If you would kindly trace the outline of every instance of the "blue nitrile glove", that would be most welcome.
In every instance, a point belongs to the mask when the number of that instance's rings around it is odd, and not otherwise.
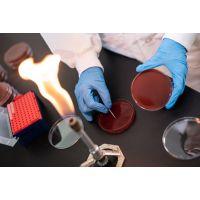
[[[187,51],[186,48],[179,43],[171,39],[165,38],[162,42],[160,46],[154,56],[149,60],[143,64],[139,65],[136,69],[137,72],[141,72],[145,70],[154,68],[163,65],[168,68],[172,75],[173,83],[173,91],[171,96],[169,100],[165,106],[168,109],[172,108],[176,102],[178,98],[183,92],[185,87],[185,83],[188,69],[187,66],[187,54],[186,56]]]
[[[91,67],[81,73],[79,80],[75,88],[75,93],[78,103],[79,108],[83,115],[88,121],[93,121],[92,112],[94,110],[104,113],[107,113],[111,106],[112,105],[110,95],[104,79],[103,72],[101,68],[99,67]],[[100,97],[103,103],[100,103],[100,101],[99,97]]]

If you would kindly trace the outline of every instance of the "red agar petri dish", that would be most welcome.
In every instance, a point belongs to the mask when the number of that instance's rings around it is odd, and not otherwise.
[[[147,70],[143,72],[138,74],[134,79],[131,86],[131,91],[132,97],[137,105],[145,110],[154,111],[162,109],[166,104],[168,101],[171,95],[172,91],[172,83],[169,77],[165,75],[159,71],[154,69],[150,69],[152,70]]]
[[[133,107],[129,101],[123,100],[118,100],[113,103],[111,110],[115,116],[117,118],[115,119],[109,111],[107,114],[101,113],[98,116],[98,123],[100,127],[101,128],[105,131],[109,133],[116,134],[121,133],[128,129],[132,124],[135,118],[135,111]]]

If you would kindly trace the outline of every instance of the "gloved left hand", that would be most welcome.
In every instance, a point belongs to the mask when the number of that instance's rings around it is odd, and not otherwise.
[[[91,67],[82,72],[80,76],[79,80],[75,88],[75,95],[77,99],[80,111],[81,111],[83,115],[88,121],[92,121],[93,119],[92,115],[92,111],[95,110],[99,112],[107,113],[111,106],[112,105],[110,95],[104,79],[103,72],[101,68],[99,67]],[[101,104],[100,99],[101,97],[102,102]]]
[[[136,69],[137,72],[142,72],[142,71],[150,69],[163,65],[168,68],[172,75],[173,83],[173,91],[171,96],[169,100],[165,106],[168,109],[172,108],[176,102],[178,98],[183,92],[185,87],[185,83],[188,70],[187,65],[187,54],[186,56],[187,51],[186,48],[179,43],[173,40],[166,38],[165,37],[161,44],[154,56],[144,64],[138,66]]]

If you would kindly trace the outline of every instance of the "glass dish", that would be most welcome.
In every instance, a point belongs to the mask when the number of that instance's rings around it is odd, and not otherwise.
[[[185,117],[178,119],[169,124],[167,128],[165,130],[162,139],[163,144],[165,149],[172,157],[183,160],[188,160],[196,158],[200,156],[200,123],[199,125],[200,120],[199,118],[191,117]]]
[[[132,98],[139,107],[146,110],[153,111],[159,110],[163,108],[165,106],[169,99],[171,95],[172,89],[172,84],[170,78],[159,71],[154,69],[150,69],[152,70],[147,70],[137,75],[132,82],[131,89]]]

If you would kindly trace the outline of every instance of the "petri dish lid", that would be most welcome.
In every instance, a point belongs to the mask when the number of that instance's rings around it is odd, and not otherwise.
[[[80,122],[83,128],[83,125],[82,120],[78,117],[74,115],[69,115],[67,116],[66,116],[55,123],[50,130],[48,137],[49,141],[51,145],[58,149],[65,149],[71,147],[75,144],[76,144],[80,137],[69,125],[69,120],[70,120],[72,116],[77,118]]]
[[[196,158],[200,156],[200,125],[197,120],[199,118],[191,117],[185,117],[178,119],[169,124],[167,128],[165,130],[162,139],[163,144],[166,151],[173,157],[177,159],[184,160],[190,160]]]
[[[172,89],[172,84],[170,78],[159,71],[154,69],[150,69],[152,70],[147,70],[137,75],[132,82],[131,87],[131,91],[132,97],[135,102],[140,108],[151,111],[154,111],[162,109],[168,101],[171,95]]]
[[[112,105],[112,106],[111,110],[116,117],[117,119],[114,118],[111,113],[108,112],[107,114],[101,113],[99,113],[98,118],[98,124],[100,127],[100,128],[109,133],[115,134],[124,132],[126,130],[131,126],[135,118],[135,111],[133,107],[129,101],[125,100],[116,100]]]

